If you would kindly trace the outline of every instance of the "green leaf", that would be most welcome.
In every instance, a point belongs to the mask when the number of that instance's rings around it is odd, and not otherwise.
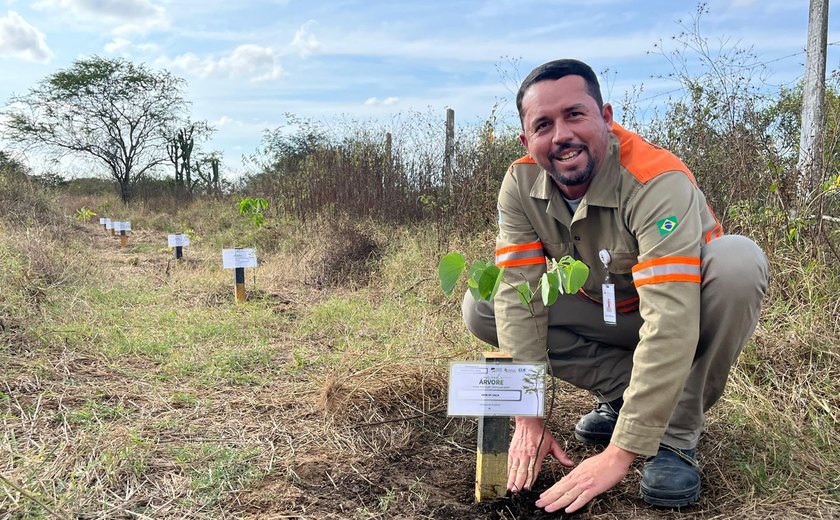
[[[487,262],[478,261],[474,261],[469,270],[467,277],[467,284],[470,292],[474,299],[477,301],[483,299],[479,290],[479,281],[487,265]]]
[[[543,304],[547,307],[555,303],[559,295],[559,290],[560,280],[556,271],[544,273],[541,280],[541,292]]]
[[[479,279],[479,292],[482,298],[486,300],[491,301],[495,295],[502,279],[503,271],[494,264],[487,263],[484,268]]]
[[[554,273],[556,274],[558,281],[558,289],[560,294],[568,294],[567,288],[568,284],[569,274],[567,266],[560,266]]]
[[[499,268],[494,264],[493,266],[496,270],[496,280],[491,294],[489,299],[492,300],[495,296],[504,278],[505,267]]]
[[[456,252],[445,255],[441,260],[438,269],[438,274],[442,289],[447,296],[451,295],[458,281],[466,266],[466,261],[463,255]]]
[[[569,269],[568,287],[568,294],[575,294],[583,287],[589,275],[589,269],[587,265],[580,261],[575,261]]]
[[[530,304],[533,297],[533,292],[528,282],[523,282],[516,287],[520,300],[524,305],[530,308]]]

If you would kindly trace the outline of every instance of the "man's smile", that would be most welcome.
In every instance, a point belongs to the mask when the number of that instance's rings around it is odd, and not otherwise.
[[[555,148],[549,155],[550,160],[561,162],[567,162],[573,160],[583,153],[586,147],[583,145],[566,145]]]

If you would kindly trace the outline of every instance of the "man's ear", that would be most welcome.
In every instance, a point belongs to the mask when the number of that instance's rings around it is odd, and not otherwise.
[[[522,145],[528,153],[530,157],[530,150],[529,152],[528,142],[527,138],[524,133],[520,133],[519,136],[520,141]]]
[[[608,103],[604,103],[602,108],[601,115],[605,123],[611,131],[613,126],[614,121],[613,116],[613,110],[612,106]]]

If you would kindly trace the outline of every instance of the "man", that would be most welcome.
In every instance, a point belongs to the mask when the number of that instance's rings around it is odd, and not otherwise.
[[[563,508],[570,514],[623,479],[636,456],[648,457],[641,483],[643,500],[655,506],[680,507],[697,501],[701,484],[695,449],[704,423],[704,414],[721,396],[731,367],[756,325],[768,278],[768,262],[758,247],[749,238],[725,235],[688,168],[673,154],[650,144],[614,123],[611,105],[603,103],[597,79],[589,65],[567,58],[547,63],[528,74],[516,97],[523,130],[519,138],[529,154],[512,164],[503,181],[498,200],[499,218],[496,259],[513,285],[527,279],[534,288],[546,269],[546,259],[570,255],[589,265],[590,275],[580,294],[562,296],[548,310],[536,301],[532,317],[512,287],[502,283],[494,302],[475,301],[468,291],[463,302],[464,319],[474,335],[523,361],[549,360],[554,376],[591,391],[599,405],[576,424],[575,437],[586,444],[607,446],[603,451],[583,461],[541,495],[536,505],[550,512]],[[533,484],[548,453],[566,467],[575,466],[539,418],[517,417],[509,452],[508,489],[516,492]]]

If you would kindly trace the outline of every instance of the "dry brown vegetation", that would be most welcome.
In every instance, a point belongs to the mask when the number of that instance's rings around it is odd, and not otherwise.
[[[3,291],[0,308],[0,421],[0,518],[435,518],[517,519],[549,517],[533,507],[536,492],[480,504],[473,503],[475,422],[444,415],[447,360],[472,358],[483,348],[468,336],[458,318],[458,302],[442,299],[434,278],[439,232],[423,225],[400,228],[358,224],[348,236],[329,241],[335,220],[276,223],[254,231],[232,213],[233,229],[210,232],[234,201],[219,201],[180,210],[176,216],[203,232],[178,265],[165,247],[164,217],[143,207],[124,210],[136,229],[125,251],[97,225],[71,222],[53,205],[56,225],[3,220],[0,241]],[[838,287],[837,272],[812,260],[805,264],[791,262],[792,254],[779,250],[773,253],[774,280],[760,327],[735,370],[723,402],[712,412],[700,452],[705,487],[700,504],[680,511],[650,509],[637,497],[640,462],[624,482],[595,501],[579,518],[835,518],[840,512],[838,489],[838,314],[831,287]],[[271,236],[254,279],[248,274],[249,300],[241,306],[233,303],[231,274],[218,268],[218,250],[235,234],[260,243]],[[561,385],[551,426],[577,461],[591,452],[571,440],[571,427],[592,404],[586,393]],[[348,254],[346,264],[325,261],[313,271],[313,258],[351,243],[376,244],[377,256]],[[452,237],[449,246],[479,257],[492,247],[492,231],[468,237]],[[350,284],[317,284],[312,279],[330,265],[333,281],[354,270],[366,274]],[[542,490],[562,476],[563,468],[549,463],[535,489]]]

